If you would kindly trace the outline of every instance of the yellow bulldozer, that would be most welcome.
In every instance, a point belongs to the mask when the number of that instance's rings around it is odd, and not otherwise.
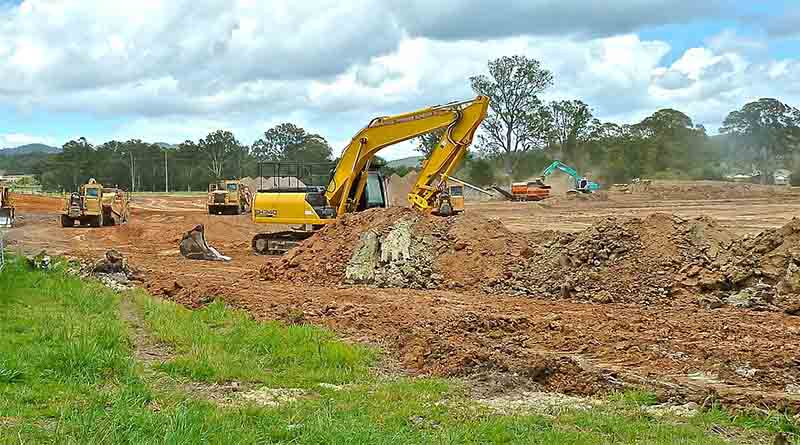
[[[118,188],[105,188],[94,179],[90,179],[85,185],[81,186],[78,192],[73,192],[65,196],[61,217],[61,227],[72,227],[77,224],[90,227],[111,226],[128,222],[130,215],[130,194]]]
[[[0,228],[12,228],[15,222],[15,208],[11,199],[9,188],[7,186],[0,184]]]
[[[207,203],[208,214],[237,214],[247,213],[250,209],[250,205],[252,196],[248,187],[238,180],[224,180],[216,183],[209,184]]]

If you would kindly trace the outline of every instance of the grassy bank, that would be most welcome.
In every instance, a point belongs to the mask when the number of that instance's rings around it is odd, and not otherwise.
[[[339,341],[331,332],[316,327],[258,323],[218,302],[196,312],[137,293],[118,295],[96,284],[67,277],[58,272],[31,272],[16,258],[0,275],[0,410],[0,443],[394,443],[542,443],[596,444],[601,443],[704,444],[727,443],[731,437],[745,443],[762,443],[778,430],[792,431],[794,427],[784,416],[734,418],[716,409],[684,419],[648,413],[641,407],[655,403],[648,393],[616,394],[589,411],[569,408],[559,412],[503,414],[469,399],[464,384],[447,380],[378,377],[373,369],[380,360],[375,350]]]

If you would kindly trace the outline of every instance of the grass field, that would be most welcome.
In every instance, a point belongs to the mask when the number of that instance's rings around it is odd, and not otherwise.
[[[653,415],[643,408],[656,402],[652,394],[636,392],[612,394],[591,410],[571,409],[543,412],[517,411],[502,414],[470,399],[464,382],[384,376],[375,371],[381,360],[377,350],[340,341],[331,332],[311,326],[285,326],[275,323],[259,323],[219,302],[194,312],[140,293],[117,294],[97,284],[71,278],[62,273],[29,271],[20,259],[13,258],[0,276],[0,411],[0,443],[108,443],[228,443],[502,443],[581,444],[616,443],[683,444],[770,443],[776,431],[796,432],[796,426],[785,415],[731,416],[716,408],[687,418]]]

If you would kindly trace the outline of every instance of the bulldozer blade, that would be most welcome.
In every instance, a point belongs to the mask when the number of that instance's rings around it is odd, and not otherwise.
[[[0,228],[11,228],[14,223],[14,217],[13,213],[10,209],[4,208],[0,208]]]
[[[215,249],[207,244],[204,234],[204,226],[201,224],[196,226],[184,235],[180,243],[180,251],[183,256],[189,259],[215,261],[229,261],[232,259],[221,254]]]

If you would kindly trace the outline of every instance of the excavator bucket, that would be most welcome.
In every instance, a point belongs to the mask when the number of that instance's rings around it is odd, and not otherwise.
[[[217,250],[207,244],[204,234],[204,226],[201,224],[196,226],[184,235],[180,243],[180,251],[183,256],[189,259],[215,261],[230,261],[231,258],[220,254]]]

